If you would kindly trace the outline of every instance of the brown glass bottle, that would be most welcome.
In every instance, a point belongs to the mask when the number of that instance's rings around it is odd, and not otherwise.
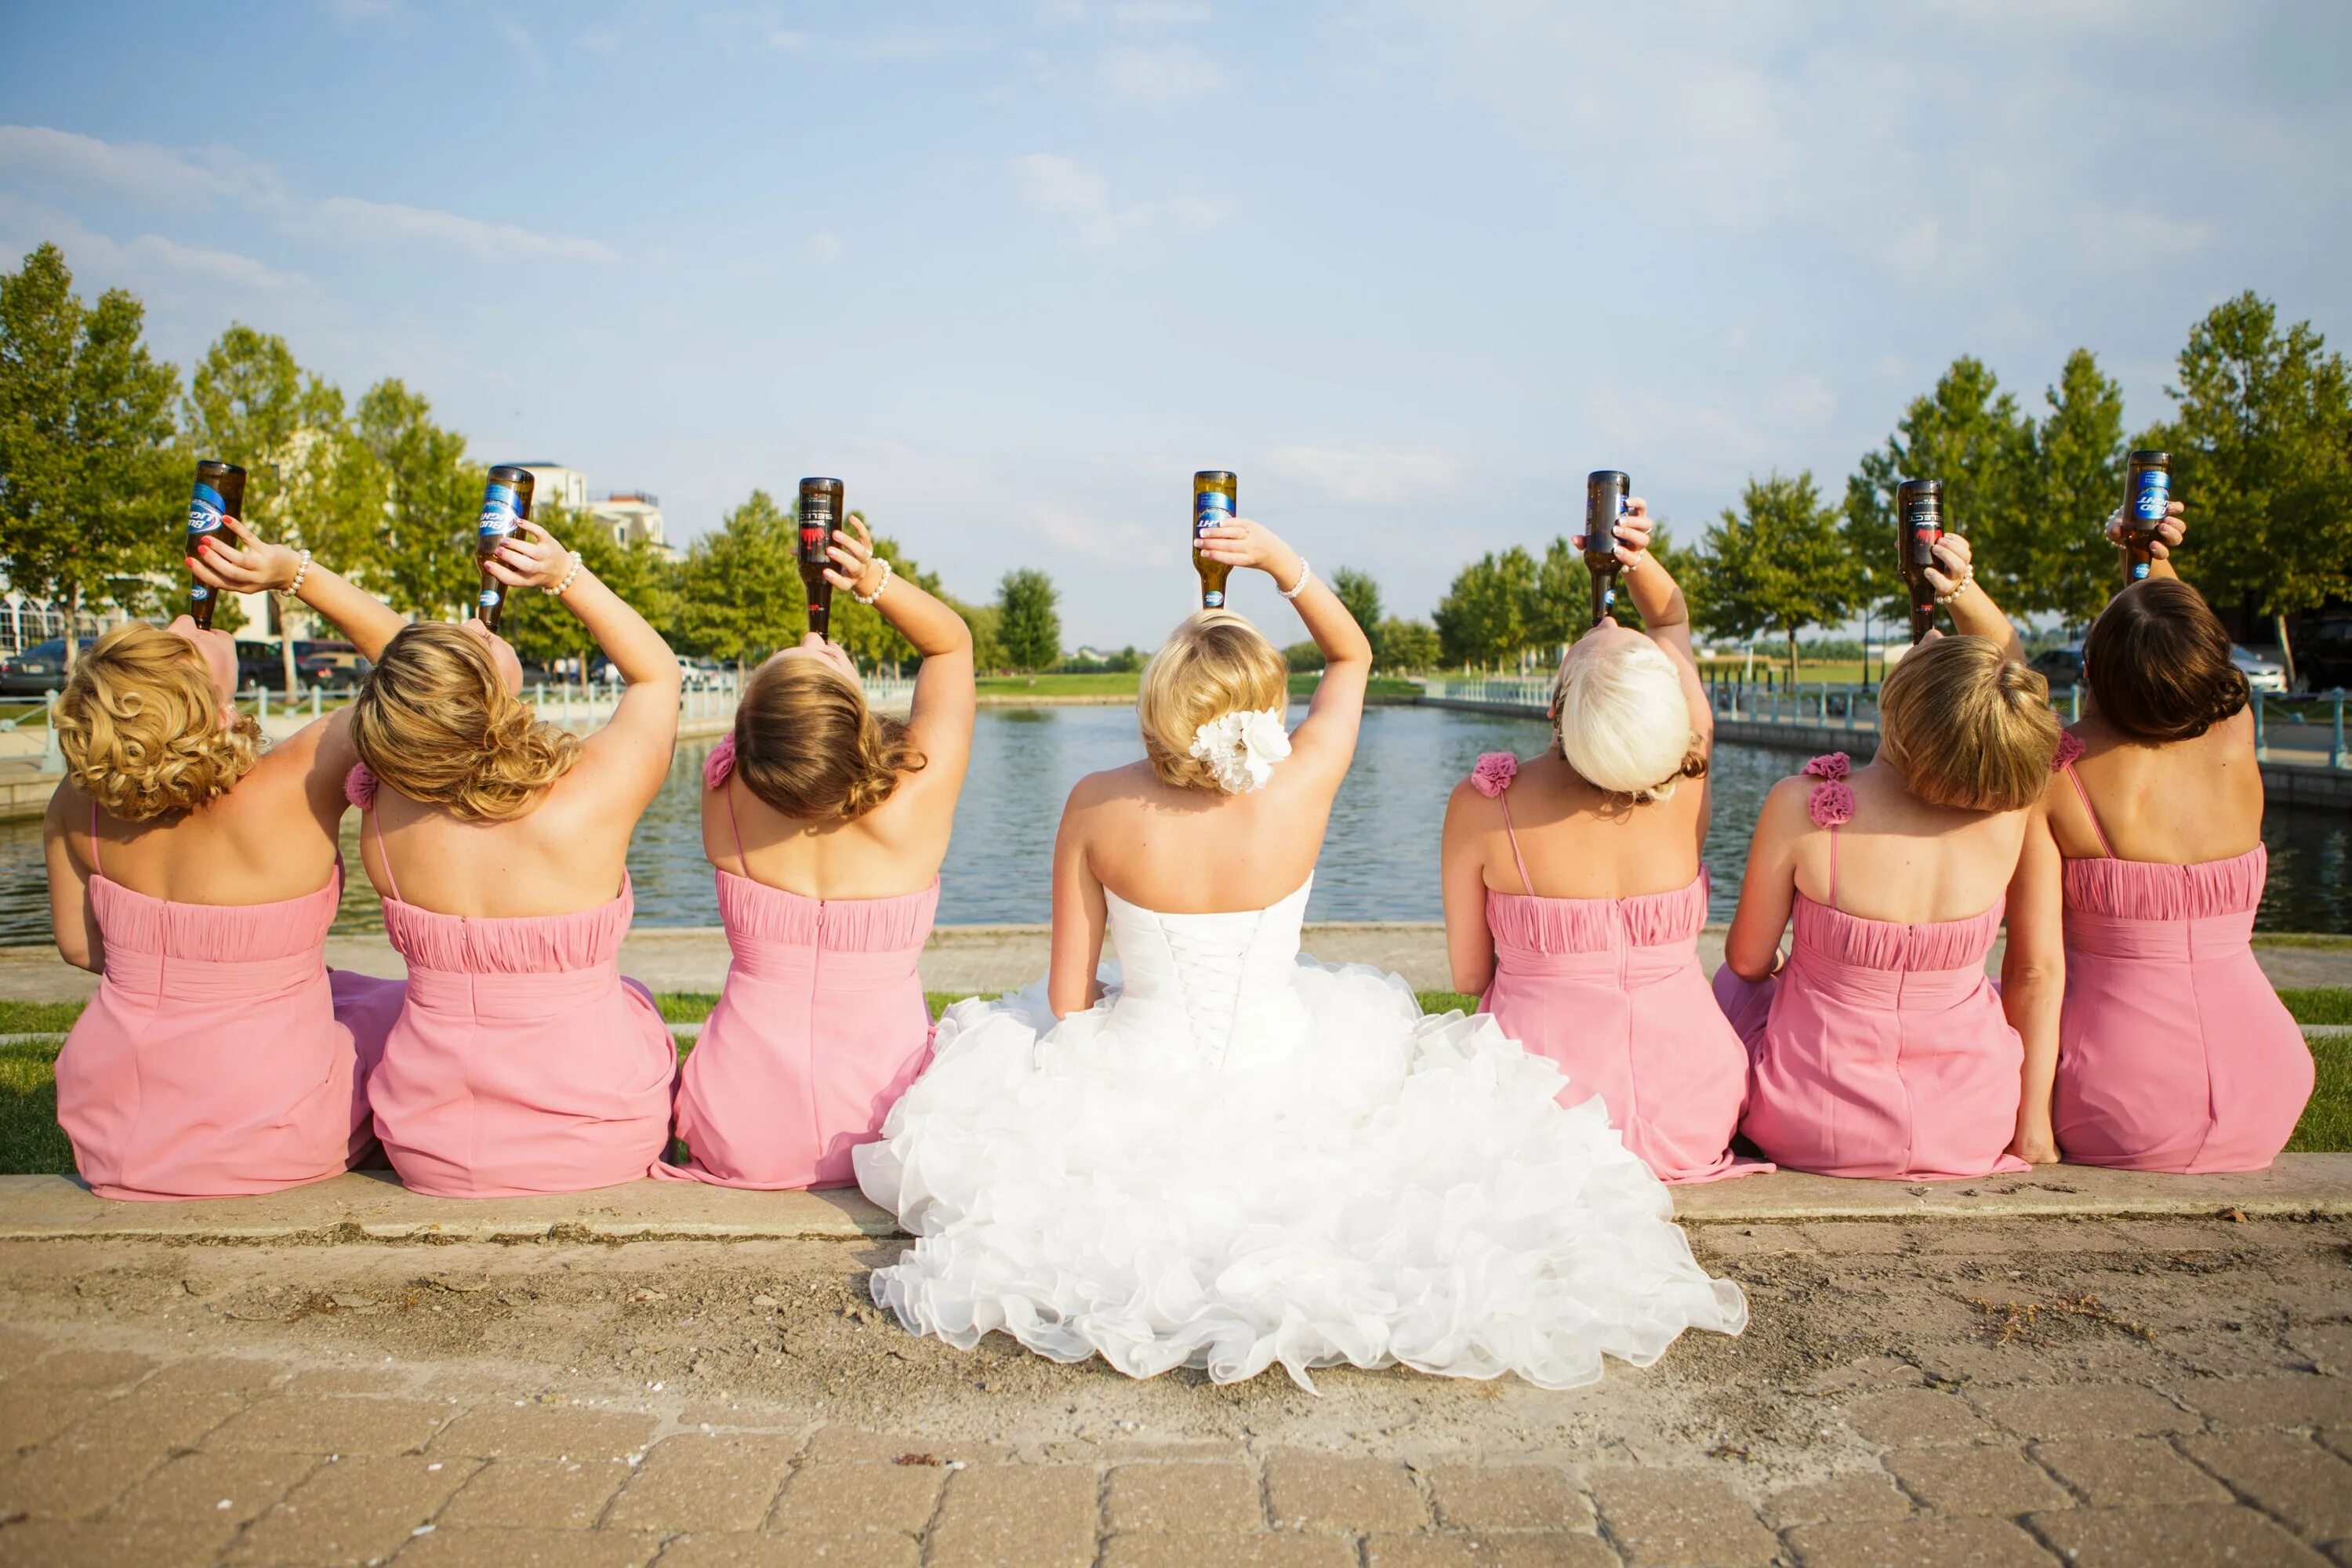
[[[518,523],[530,518],[536,479],[529,468],[502,464],[488,470],[484,498],[478,522],[477,561],[481,578],[476,616],[490,632],[498,632],[509,586],[491,574],[484,564],[517,529]]]
[[[201,539],[219,531],[224,515],[242,519],[247,469],[215,458],[199,460],[186,523],[183,554],[194,559]],[[217,600],[215,591],[200,581],[192,582],[188,613],[199,628],[211,629]]]
[[[1208,559],[1201,552],[1199,542],[1202,533],[1232,521],[1237,514],[1237,479],[1234,472],[1206,469],[1194,474],[1192,488],[1192,561],[1201,583],[1202,606],[1205,609],[1226,608],[1226,586],[1231,568],[1227,563]]]
[[[1927,575],[1927,568],[1936,563],[1932,547],[1942,538],[1944,515],[1943,488],[1940,480],[1915,479],[1901,480],[1896,487],[1895,506],[1898,534],[1899,567],[1909,598],[1912,644],[1919,644],[1933,626],[1936,610],[1936,589]]]
[[[826,478],[804,478],[799,484],[797,513],[798,529],[796,559],[805,592],[808,629],[822,637],[829,635],[830,605],[834,589],[824,572],[834,564],[828,552],[835,531],[845,516],[845,486],[840,479]]]
[[[1630,477],[1620,470],[1596,470],[1588,475],[1585,530],[1585,561],[1592,581],[1591,625],[1598,626],[1609,615],[1624,566],[1614,531],[1617,520],[1627,513],[1630,498]]]
[[[2148,576],[2152,561],[2149,546],[2155,540],[2157,530],[2168,516],[2170,499],[2169,458],[2168,452],[2147,449],[2133,450],[2127,457],[2124,526],[2126,583],[2139,582]]]

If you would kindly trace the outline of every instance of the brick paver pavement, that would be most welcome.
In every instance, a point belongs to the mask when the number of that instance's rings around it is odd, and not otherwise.
[[[253,1247],[0,1243],[0,1564],[623,1568],[1264,1565],[1267,1568],[1843,1568],[1916,1563],[2030,1568],[2163,1563],[2352,1564],[2352,1221],[1698,1226],[1700,1254],[1749,1288],[1755,1324],[1741,1341],[1691,1337],[1647,1373],[1613,1365],[1599,1387],[1565,1393],[1345,1369],[1318,1374],[1319,1398],[1276,1375],[1229,1389],[1181,1373],[1139,1385],[1095,1365],[1055,1366],[996,1341],[970,1355],[909,1338],[861,1298],[861,1273],[891,1249],[849,1244]]]

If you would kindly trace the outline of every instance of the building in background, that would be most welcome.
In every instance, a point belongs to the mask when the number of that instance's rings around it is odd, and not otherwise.
[[[615,543],[625,546],[642,540],[667,553],[670,549],[666,538],[665,520],[656,497],[648,490],[607,490],[589,506],[589,516],[608,528]]]
[[[534,480],[533,507],[557,503],[574,514],[585,513],[589,506],[588,490],[585,474],[562,465],[544,460],[531,460],[513,464],[532,472]]]

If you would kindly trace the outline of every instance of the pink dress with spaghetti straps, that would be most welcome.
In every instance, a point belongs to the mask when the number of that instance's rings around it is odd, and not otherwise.
[[[2267,848],[2260,844],[2240,856],[2192,865],[2147,864],[2116,858],[2074,764],[2084,747],[2071,732],[2062,738],[2058,764],[2076,791],[2104,853],[2064,862],[2065,982],[2053,1108],[2053,1131],[2064,1158],[2071,1163],[2179,1173],[2258,1170],[2270,1164],[2293,1133],[2314,1086],[2315,1066],[2302,1033],[2259,966],[2248,943],[2266,876]]]
[[[102,873],[96,804],[92,804],[89,897],[104,950],[101,984],[65,1040],[55,1068],[58,1120],[72,1143],[78,1169],[95,1193],[115,1199],[175,1199],[268,1194],[344,1172],[373,1142],[365,1079],[402,1005],[403,983],[326,968],[323,950],[343,887],[341,863],[326,886],[296,899],[242,907],[163,900],[113,882]]]
[[[1959,1179],[2031,1168],[2010,1152],[2021,1095],[2022,1041],[2004,1015],[1984,964],[2004,912],[2002,902],[1969,920],[1908,924],[1865,919],[1835,909],[1838,830],[1854,811],[1844,752],[1809,762],[1804,773],[1821,780],[1811,799],[1811,819],[1831,834],[1831,903],[1795,895],[1791,954],[1779,975],[1748,983],[1725,965],[1715,975],[1715,997],[1749,1047],[1755,1072],[1742,1133],[1783,1168],[1830,1175],[1908,1180]]]
[[[716,745],[706,763],[706,785],[724,795],[740,875],[715,867],[718,900],[733,957],[722,994],[683,1066],[675,1127],[691,1152],[687,1164],[657,1166],[656,1175],[771,1190],[854,1185],[852,1149],[878,1138],[884,1119],[928,1060],[932,1026],[916,967],[937,910],[939,885],[898,897],[848,900],[816,900],[750,879],[731,797],[732,737]]]
[[[1481,756],[1471,784],[1499,805],[1524,894],[1486,890],[1486,920],[1495,945],[1495,973],[1480,1004],[1508,1036],[1559,1066],[1570,1080],[1557,1099],[1565,1107],[1597,1096],[1629,1148],[1668,1183],[1701,1183],[1770,1171],[1770,1165],[1736,1157],[1728,1148],[1747,1100],[1749,1063],[1745,1047],[1713,999],[1696,952],[1708,901],[1706,871],[1677,890],[1620,899],[1536,896],[1516,835],[1507,794],[1517,773],[1517,757],[1500,752]]]
[[[353,769],[349,791],[375,833],[388,888],[382,900],[387,938],[409,963],[409,994],[369,1083],[378,1136],[404,1184],[420,1193],[454,1197],[497,1197],[588,1190],[644,1177],[667,1143],[677,1057],[671,1037],[646,988],[618,974],[617,952],[633,914],[633,896],[625,877],[617,898],[590,910],[553,916],[474,918],[429,911],[401,900],[374,808],[375,782],[363,767]]]

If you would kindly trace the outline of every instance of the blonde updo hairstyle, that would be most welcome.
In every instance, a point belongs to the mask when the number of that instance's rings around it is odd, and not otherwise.
[[[899,721],[872,712],[860,689],[838,670],[817,658],[773,658],[754,672],[739,704],[734,725],[735,774],[751,793],[783,816],[796,819],[847,822],[860,817],[888,800],[907,775],[926,767],[927,759]]]
[[[2043,676],[2007,658],[1999,646],[1979,637],[1957,635],[1914,647],[1885,678],[1879,702],[1880,754],[1895,767],[1915,796],[1929,805],[1977,811],[2019,810],[2040,798],[2047,784],[2062,732]]]
[[[580,739],[553,724],[536,721],[530,708],[509,691],[483,638],[455,625],[422,621],[405,627],[384,647],[352,708],[352,733],[360,756],[382,784],[414,801],[440,807],[466,821],[505,822],[528,814],[542,792],[571,770],[579,757]]]
[[[1231,610],[1203,610],[1181,622],[1144,669],[1139,689],[1138,715],[1148,760],[1160,779],[1175,787],[1218,790],[1216,774],[1207,762],[1189,755],[1200,726],[1233,712],[1286,709],[1289,675],[1284,657],[1250,621]]]
[[[184,637],[152,626],[133,623],[107,633],[79,658],[58,701],[56,722],[69,776],[111,817],[133,823],[178,815],[221,797],[257,763],[261,745],[261,730],[253,717],[226,710],[201,652]]]
[[[1688,699],[1671,658],[1646,637],[1622,636],[1580,641],[1560,665],[1553,694],[1553,727],[1563,757],[1577,775],[1617,802],[1632,805],[1669,800],[1681,779],[1703,777],[1708,763],[1699,738],[1691,726]]]

